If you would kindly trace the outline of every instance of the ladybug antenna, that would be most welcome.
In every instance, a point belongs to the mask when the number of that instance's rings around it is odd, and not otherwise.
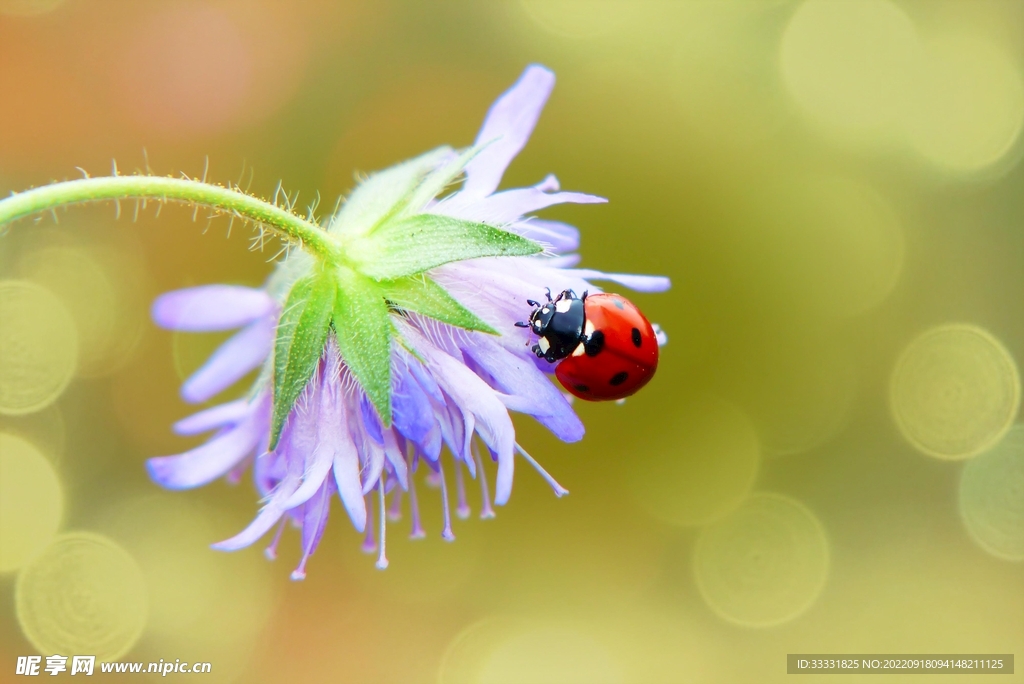
[[[530,327],[530,323],[522,321],[519,321],[514,323],[515,327],[524,328],[528,328]]]
[[[553,301],[552,299],[550,286],[545,288],[547,300],[549,303]]]
[[[582,293],[581,301],[585,301],[588,295],[588,291],[586,290]]]
[[[529,300],[526,300],[527,304],[534,307],[539,307],[540,303],[533,300],[528,299]]]

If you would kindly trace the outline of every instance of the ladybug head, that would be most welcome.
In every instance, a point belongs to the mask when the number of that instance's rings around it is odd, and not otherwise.
[[[530,317],[530,329],[537,335],[543,337],[550,323],[556,312],[555,306],[550,302],[537,306]]]

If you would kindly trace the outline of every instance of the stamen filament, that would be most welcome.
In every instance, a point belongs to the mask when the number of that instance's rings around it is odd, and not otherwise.
[[[477,443],[474,441],[472,444],[472,452],[477,465],[478,475],[481,487],[481,491],[482,503],[480,517],[482,519],[487,519],[494,518],[496,515],[492,505],[486,473]]]
[[[455,470],[457,490],[457,500],[456,515],[461,519],[466,519],[471,515],[471,510],[467,502],[465,485],[461,462],[457,458],[455,461]]]
[[[267,559],[272,561],[277,559],[277,548],[283,533],[287,520],[287,516],[283,516],[278,526],[278,528],[272,541],[265,550],[264,554]]]
[[[386,556],[386,532],[387,516],[385,506],[384,477],[378,478],[378,486],[380,538],[380,552],[376,564],[376,568],[382,570],[388,568],[388,560]]]
[[[377,550],[374,534],[373,506],[366,506],[366,511],[367,515],[366,520],[365,535],[360,549],[365,553],[370,554]]]
[[[569,491],[563,487],[531,456],[516,442],[515,447],[519,453],[542,477],[551,487],[558,498],[569,494]]]
[[[393,497],[387,513],[388,519],[393,522],[400,520],[402,513],[402,503],[404,492],[400,487],[395,487]]]
[[[422,526],[418,504],[418,500],[414,474],[412,468],[411,458],[406,458],[409,463],[409,490],[411,518],[411,526],[410,539],[419,539],[424,538],[426,534]]]
[[[451,524],[451,518],[448,498],[447,485],[442,461],[439,457],[438,462],[438,469],[442,502],[443,506],[443,520],[444,524],[441,536],[445,541],[454,541],[455,539]]]

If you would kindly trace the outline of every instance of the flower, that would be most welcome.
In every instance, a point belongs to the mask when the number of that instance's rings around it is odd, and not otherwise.
[[[494,504],[505,504],[511,496],[515,453],[527,461],[561,497],[566,491],[517,443],[509,410],[531,415],[566,443],[582,439],[585,429],[565,395],[550,381],[552,366],[530,352],[530,331],[514,326],[531,313],[527,300],[543,298],[546,288],[599,291],[590,279],[612,281],[640,291],[664,291],[668,279],[576,269],[579,231],[563,223],[532,217],[533,212],[558,203],[604,203],[598,196],[562,191],[553,175],[533,187],[496,191],[503,173],[527,141],[555,82],[552,72],[533,65],[491,108],[473,148],[460,152],[445,147],[371,176],[356,188],[326,229],[339,246],[336,264],[298,250],[281,262],[263,289],[210,285],[167,293],[155,300],[152,317],[166,329],[196,332],[241,328],[181,388],[188,402],[205,402],[256,368],[263,369],[247,398],[206,409],[173,426],[182,436],[214,431],[211,440],[185,453],[149,459],[148,469],[155,482],[174,489],[197,487],[224,476],[236,482],[251,464],[264,504],[250,526],[213,548],[233,551],[250,545],[278,526],[266,554],[273,558],[286,521],[301,529],[302,558],[291,578],[300,580],[321,536],[336,492],[355,529],[366,532],[365,550],[379,549],[377,567],[386,568],[386,521],[399,518],[404,494],[410,499],[413,538],[424,536],[414,475],[423,464],[441,493],[444,539],[453,540],[449,498],[449,475],[454,472],[458,516],[468,517],[463,468],[481,484],[482,518],[493,517],[486,463],[496,463]],[[445,197],[445,188],[462,174],[466,180],[458,191]],[[374,534],[372,498],[376,498],[379,533]]]

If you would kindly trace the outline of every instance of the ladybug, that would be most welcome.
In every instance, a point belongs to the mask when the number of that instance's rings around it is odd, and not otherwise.
[[[552,300],[549,288],[546,303],[526,300],[534,309],[528,322],[516,322],[516,326],[529,329],[540,338],[532,348],[536,356],[556,365],[555,375],[566,390],[580,399],[595,401],[622,399],[635,393],[649,381],[657,368],[659,349],[654,328],[636,306],[620,295],[607,293],[588,295],[586,291],[579,299],[573,290],[565,290]]]

